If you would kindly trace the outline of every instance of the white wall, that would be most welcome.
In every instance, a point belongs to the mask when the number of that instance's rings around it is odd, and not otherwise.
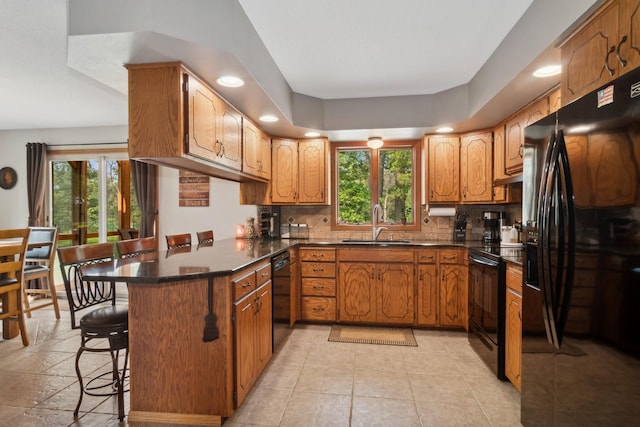
[[[215,178],[210,178],[210,202],[208,207],[178,207],[178,169],[159,167],[159,187],[160,191],[159,210],[159,241],[161,249],[166,248],[166,235],[171,234],[192,233],[192,239],[196,240],[196,232],[213,229],[216,240],[234,237],[234,228],[236,224],[245,224],[247,216],[257,217],[256,205],[244,206],[239,204],[239,183]]]
[[[239,206],[239,183],[212,178],[210,185],[210,207],[178,207],[178,171],[174,169],[159,167],[159,240],[161,248],[166,247],[165,235],[189,232],[196,238],[195,233],[202,230],[214,229],[216,239],[233,237],[234,224],[244,224],[247,216],[256,216],[256,206]],[[128,131],[126,126],[115,127],[47,129],[0,131],[0,168],[10,166],[16,170],[18,177],[16,186],[11,190],[0,189],[0,206],[2,210],[0,217],[0,228],[11,228],[26,227],[28,223],[28,209],[26,179],[26,143],[31,142],[43,142],[49,145],[64,145],[79,144],[79,150],[85,145],[112,143],[123,143],[127,141]]]

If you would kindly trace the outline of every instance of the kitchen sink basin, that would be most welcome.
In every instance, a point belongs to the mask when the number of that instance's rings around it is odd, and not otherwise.
[[[399,240],[379,239],[375,240],[361,239],[346,239],[342,240],[343,243],[364,244],[404,244],[411,243],[411,240]]]

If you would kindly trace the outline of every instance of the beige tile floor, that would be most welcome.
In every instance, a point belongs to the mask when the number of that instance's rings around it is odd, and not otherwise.
[[[320,325],[298,325],[292,332],[286,342],[276,354],[246,400],[234,415],[224,423],[224,427],[267,426],[311,427],[366,426],[404,427],[422,426],[519,426],[520,399],[512,384],[499,381],[470,349],[465,333],[415,330],[418,347],[386,346],[327,342],[330,326]],[[20,339],[0,340],[0,425],[15,426],[92,426],[141,425],[117,420],[117,405],[114,398],[84,397],[78,421],[74,422],[73,414],[79,391],[74,369],[74,360],[79,341],[78,331],[71,331],[68,311],[63,311],[61,320],[56,321],[50,308],[35,311],[27,321],[31,342],[30,346],[22,347]],[[83,372],[100,372],[109,367],[108,356],[83,354]]]

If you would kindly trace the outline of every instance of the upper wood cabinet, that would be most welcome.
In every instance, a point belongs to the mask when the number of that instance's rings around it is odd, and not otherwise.
[[[128,149],[130,158],[171,167],[188,170],[235,181],[241,181],[253,178],[242,172],[242,139],[243,115],[221,98],[204,82],[179,62],[127,65],[129,93],[129,134]]]
[[[259,178],[267,180],[271,179],[272,168],[271,151],[271,143],[270,138],[255,125],[248,120],[244,120],[243,125],[243,154],[242,168],[243,172],[250,174]]]
[[[465,203],[472,202],[491,202],[493,185],[492,180],[492,159],[493,145],[492,140],[493,136],[491,131],[468,134],[463,135],[461,139],[460,158],[460,181],[462,196],[461,200]]]
[[[313,139],[311,140],[302,140],[298,141],[298,198],[297,202],[303,204],[323,204],[328,202],[327,197],[328,179],[327,156],[328,145],[326,139]]]
[[[274,139],[272,148],[273,156],[274,174],[271,184],[271,203],[306,204],[326,204],[327,186],[327,145],[325,139],[298,140]]]
[[[429,202],[458,202],[460,199],[460,139],[456,136],[427,136],[425,140],[426,149],[428,153],[428,173],[427,196]]]
[[[588,23],[568,39],[561,47],[561,54],[563,71],[561,81],[561,94],[563,106],[637,67],[640,65],[640,0],[614,0],[606,3],[600,10],[595,13]]]
[[[548,115],[549,109],[549,98],[545,96],[541,99],[529,105],[522,110],[507,121],[505,131],[505,148],[504,152],[505,172],[508,175],[520,174],[522,172],[524,141],[524,131],[525,127],[535,122]]]
[[[304,140],[297,140],[272,138],[272,178],[269,184],[251,183],[241,183],[241,204],[258,204],[262,205],[279,204],[294,205],[299,204],[316,205],[329,203],[328,186],[328,140],[323,138]]]

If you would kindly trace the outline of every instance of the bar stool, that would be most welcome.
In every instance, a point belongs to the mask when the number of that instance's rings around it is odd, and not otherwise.
[[[199,245],[203,245],[212,244],[214,240],[214,234],[213,230],[206,230],[208,231],[203,231],[197,232],[198,244]]]
[[[166,237],[167,245],[167,249],[170,249],[184,247],[191,247],[191,233],[186,233],[182,234],[168,235]]]
[[[73,417],[77,419],[84,393],[94,396],[117,396],[118,404],[118,417],[121,422],[124,418],[124,396],[128,357],[128,305],[116,305],[115,282],[87,281],[82,279],[81,268],[88,265],[97,265],[101,263],[113,263],[114,249],[113,243],[100,243],[86,245],[58,248],[58,256],[69,304],[72,329],[80,329],[81,343],[76,355],[75,367],[80,387],[80,395]],[[109,352],[112,362],[112,369],[88,381],[85,387],[79,365],[80,356],[85,352]],[[76,324],[76,313],[104,303],[111,304],[87,311]],[[121,349],[125,351],[123,368],[119,369],[119,358]]]

